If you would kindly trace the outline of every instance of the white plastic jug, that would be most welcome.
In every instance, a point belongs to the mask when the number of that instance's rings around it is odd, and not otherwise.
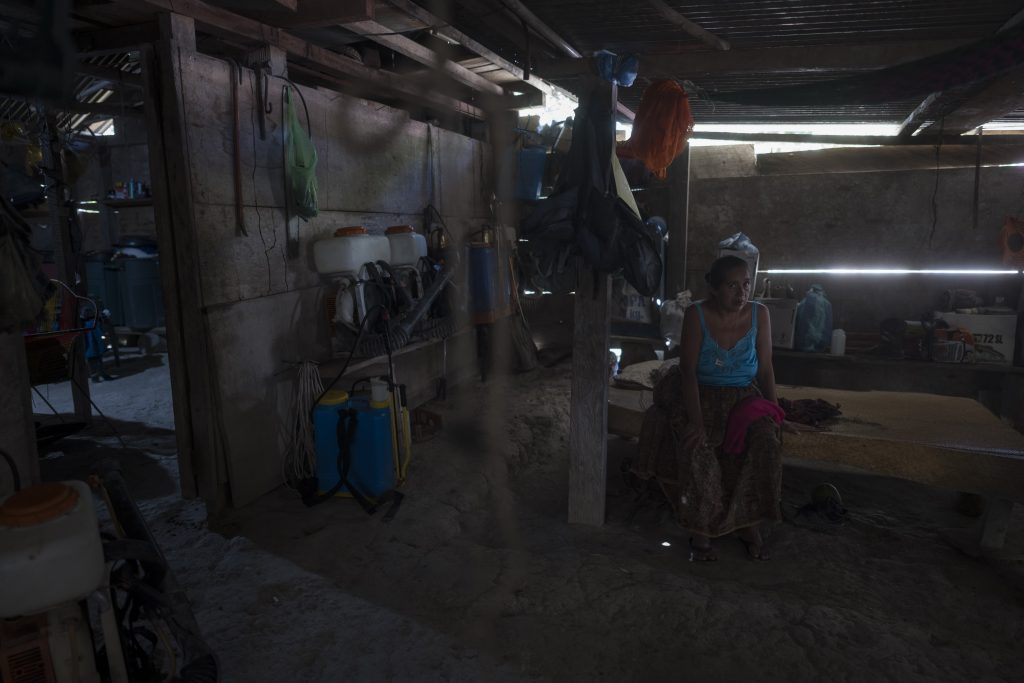
[[[0,603],[0,618],[39,613],[62,603],[83,598],[102,584],[105,571],[104,555],[91,490],[81,481],[41,483],[9,496],[0,505],[0,584],[4,598]]]
[[[386,234],[390,247],[390,264],[395,267],[406,266],[413,266],[418,265],[420,258],[427,256],[427,245],[425,236],[416,232],[412,226],[402,225],[387,228]]]
[[[317,271],[323,275],[331,275],[343,273],[356,274],[365,263],[390,260],[390,248],[389,241],[384,235],[372,235],[363,227],[358,226],[338,229],[333,237],[314,242],[314,260]]]
[[[835,329],[832,333],[830,350],[830,354],[833,355],[840,356],[845,354],[846,340],[846,335],[843,329]]]

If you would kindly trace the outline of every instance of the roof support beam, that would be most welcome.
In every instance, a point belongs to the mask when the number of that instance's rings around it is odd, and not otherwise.
[[[943,131],[950,133],[962,133],[976,128],[1024,106],[1024,67],[1016,67],[993,80],[972,95],[958,107],[944,116],[942,121],[934,123],[925,130],[935,133],[941,127]]]
[[[731,47],[729,42],[716,36],[690,20],[661,0],[647,0],[647,4],[657,11],[664,18],[690,35],[716,50],[727,51]]]
[[[641,71],[646,77],[695,78],[736,73],[802,73],[807,72],[878,69],[916,60],[951,50],[971,42],[967,40],[929,40],[869,45],[833,45],[744,49],[733,49],[726,52],[703,51],[672,54],[649,54],[640,56]],[[584,76],[593,73],[592,59],[562,59],[536,64],[535,71],[546,78],[563,78]]]
[[[932,93],[919,104],[906,118],[902,123],[897,134],[899,136],[904,138],[913,136],[925,118],[928,112],[939,98],[942,93]]]
[[[397,35],[389,28],[374,21],[360,21],[342,24],[345,28],[409,58],[443,73],[450,78],[479,92],[503,95],[505,90],[499,85],[447,59],[438,53],[403,35]]]
[[[197,0],[136,0],[133,4],[142,4],[160,11],[177,13],[194,18],[196,24],[211,33],[231,37],[239,37],[253,42],[272,45],[286,52],[294,61],[310,65],[336,78],[357,81],[365,86],[363,95],[370,97],[384,94],[405,103],[450,111],[477,118],[483,118],[483,110],[434,91],[428,84],[418,83],[391,72],[370,68],[357,61],[310,43],[290,33]]]
[[[541,20],[519,0],[501,0],[501,4],[508,9],[553,46],[558,48],[570,56],[577,58],[583,56],[572,45]]]
[[[538,78],[533,78],[523,81],[527,76],[522,68],[507,60],[472,38],[421,7],[410,0],[386,0],[389,4],[404,12],[424,24],[424,28],[430,27],[434,34],[443,39],[458,44],[467,50],[485,59],[507,73],[546,94],[550,94],[555,90],[554,86]]]

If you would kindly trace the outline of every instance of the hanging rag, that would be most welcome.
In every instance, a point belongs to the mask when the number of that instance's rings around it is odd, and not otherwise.
[[[295,110],[291,95],[291,89],[286,87],[284,91],[285,110],[284,115],[284,133],[286,182],[290,211],[306,220],[316,217],[318,213],[318,203],[317,196],[318,186],[316,174],[318,155],[309,133],[303,129]],[[310,125],[307,110],[307,126]]]
[[[673,80],[659,80],[652,83],[645,91],[635,118],[631,137],[619,150],[619,156],[641,160],[648,169],[660,179],[666,179],[667,168],[682,151],[693,130],[694,122],[686,93],[680,84]]]
[[[748,430],[754,423],[763,418],[768,417],[781,426],[786,414],[779,406],[772,402],[757,396],[751,396],[735,405],[731,411],[727,423],[725,437],[722,446],[722,453],[729,455],[740,455],[746,450],[746,439]]]

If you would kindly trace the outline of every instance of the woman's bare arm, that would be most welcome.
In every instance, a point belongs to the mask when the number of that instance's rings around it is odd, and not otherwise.
[[[680,343],[680,358],[679,365],[682,377],[683,399],[688,421],[688,426],[684,444],[690,448],[701,444],[705,439],[698,383],[696,373],[703,336],[699,319],[699,313],[694,305],[685,310]]]
[[[768,400],[777,403],[777,393],[772,358],[772,337],[769,314],[767,308],[761,304],[753,303],[757,307],[758,323],[758,333],[756,343],[758,366],[757,382],[763,397]]]

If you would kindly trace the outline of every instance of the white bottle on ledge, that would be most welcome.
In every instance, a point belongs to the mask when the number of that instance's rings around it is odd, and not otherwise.
[[[845,354],[846,342],[846,335],[843,329],[835,329],[832,333],[830,349],[830,355],[841,356]]]

